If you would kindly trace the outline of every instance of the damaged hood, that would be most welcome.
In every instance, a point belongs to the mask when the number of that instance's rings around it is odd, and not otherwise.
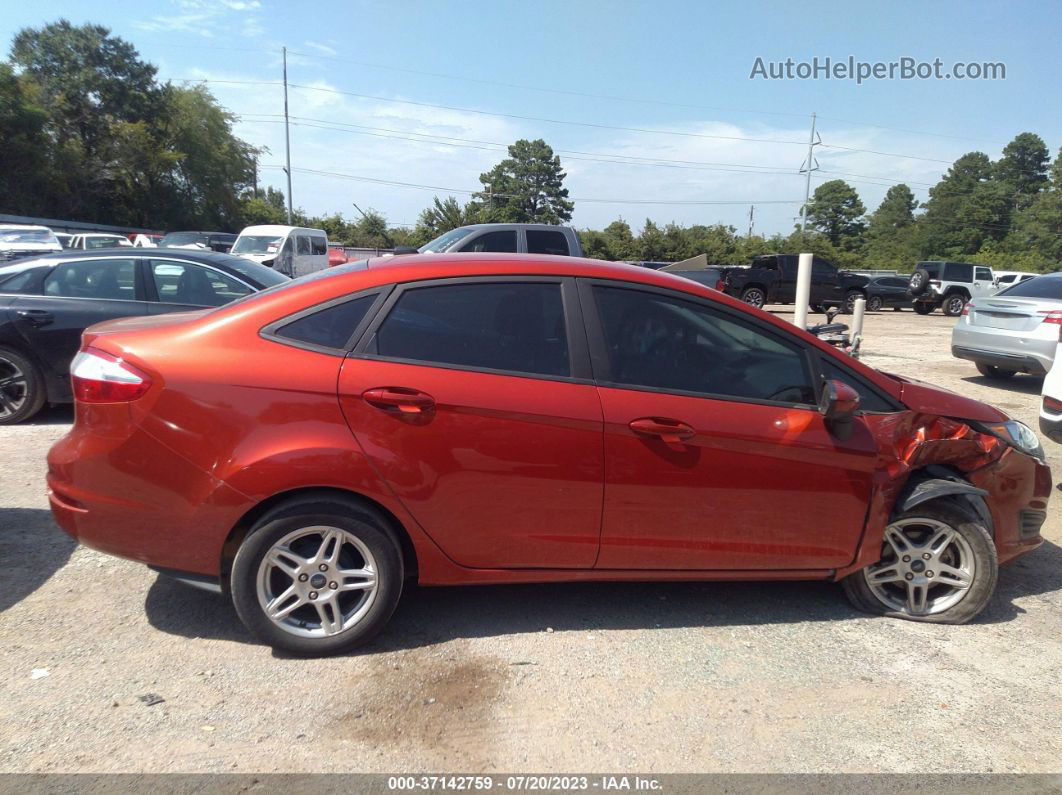
[[[933,414],[978,422],[1002,422],[1010,419],[1007,414],[983,402],[960,395],[932,384],[887,373],[889,377],[899,382],[901,390],[900,399],[909,408],[920,413]]]

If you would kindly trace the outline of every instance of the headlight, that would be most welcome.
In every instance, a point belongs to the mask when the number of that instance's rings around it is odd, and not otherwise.
[[[991,424],[986,424],[981,426],[984,431],[995,436],[1016,449],[1031,456],[1044,460],[1045,454],[1042,446],[1034,431],[1024,424],[1014,419],[1006,422]]]

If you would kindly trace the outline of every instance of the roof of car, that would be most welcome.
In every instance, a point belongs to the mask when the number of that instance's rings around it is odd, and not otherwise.
[[[171,255],[215,265],[225,268],[233,257],[206,249],[173,248],[120,246],[116,247],[85,250],[69,249],[59,252],[45,253],[36,257],[20,259],[3,267],[4,272],[8,273],[27,268],[53,264],[69,260],[85,260],[99,258],[112,258],[116,256],[141,258],[164,255]]]
[[[38,231],[51,231],[49,227],[38,225],[6,224],[0,224],[0,230]]]

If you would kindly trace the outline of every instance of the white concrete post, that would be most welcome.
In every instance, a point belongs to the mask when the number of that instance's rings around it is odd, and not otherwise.
[[[800,253],[798,261],[798,267],[795,291],[795,303],[794,324],[801,329],[806,329],[810,295],[810,286],[813,254],[809,253]]]
[[[865,298],[858,298],[854,301],[853,314],[853,320],[850,338],[853,354],[857,355],[861,346],[861,340],[865,314],[866,302]]]

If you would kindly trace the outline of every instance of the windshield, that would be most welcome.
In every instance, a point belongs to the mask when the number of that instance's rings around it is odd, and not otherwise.
[[[283,241],[283,237],[272,235],[266,235],[264,236],[241,236],[236,242],[232,249],[232,253],[237,254],[275,254],[279,249]]]
[[[993,297],[1003,297],[1049,299],[1062,299],[1062,275],[1052,274],[1025,280],[998,293]]]
[[[197,232],[177,232],[168,234],[162,238],[160,245],[164,247],[169,246],[197,244],[207,245],[207,237]]]
[[[50,243],[55,245],[59,245],[59,241],[51,231],[46,229],[39,230],[0,230],[0,242],[5,243]]]
[[[458,228],[447,232],[422,246],[418,250],[419,253],[435,253],[444,251],[450,248],[456,242],[469,234],[472,230],[468,228]]]

